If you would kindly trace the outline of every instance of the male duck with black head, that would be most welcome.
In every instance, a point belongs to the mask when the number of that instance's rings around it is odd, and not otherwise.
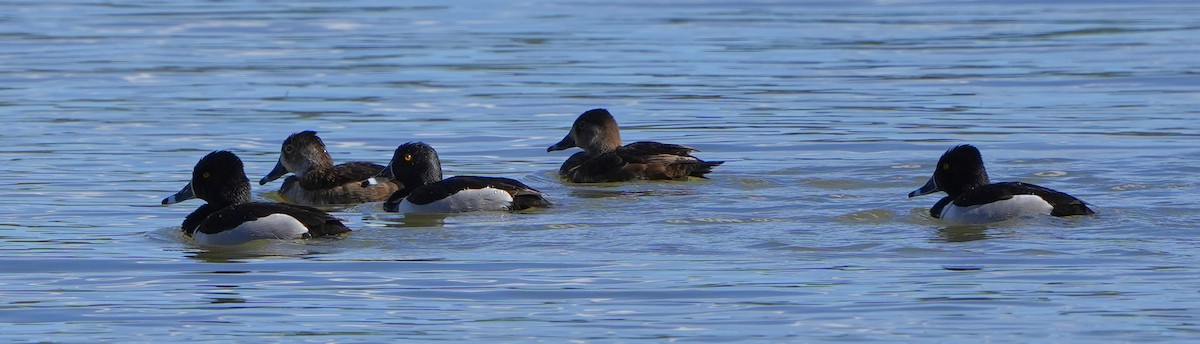
[[[547,148],[547,152],[577,147],[583,148],[583,152],[574,153],[560,168],[559,175],[574,183],[587,183],[618,182],[636,180],[686,180],[690,177],[703,177],[716,166],[721,165],[725,161],[704,161],[691,155],[698,150],[686,146],[646,141],[636,142],[623,146],[616,120],[606,109],[592,109],[581,114],[573,124],[568,134],[559,142]]]
[[[397,147],[390,163],[379,176],[396,180],[403,184],[403,188],[391,195],[383,204],[386,211],[413,214],[452,213],[482,211],[521,210],[534,207],[547,207],[551,205],[541,192],[513,179],[492,177],[468,176],[457,176],[444,179],[439,158],[433,147],[422,142],[410,142]],[[373,178],[361,183],[367,185],[375,182]]]
[[[250,202],[250,183],[244,172],[242,161],[233,153],[226,151],[215,151],[202,158],[194,168],[190,182],[181,191],[161,201],[164,205],[176,203],[197,197],[207,202],[186,217],[182,224],[182,231],[201,245],[236,245],[262,239],[296,239],[335,235],[351,232],[339,220],[320,210],[308,207],[278,203]]]
[[[912,197],[943,191],[949,195],[938,201],[930,210],[932,216],[954,224],[982,224],[1003,221],[1020,217],[1049,214],[1055,216],[1089,215],[1095,213],[1083,201],[1065,193],[1036,185],[1019,182],[990,183],[980,152],[976,147],[969,145],[960,145],[950,149],[942,155],[932,177],[924,186],[912,192],[907,196]]]
[[[306,205],[319,205],[352,204],[382,201],[401,187],[394,182],[382,179],[378,184],[364,186],[359,182],[378,174],[383,170],[384,166],[367,162],[348,162],[335,166],[323,142],[314,131],[304,131],[290,135],[283,143],[279,159],[274,169],[259,181],[261,186],[290,172],[296,174],[285,179],[279,193],[287,203]]]

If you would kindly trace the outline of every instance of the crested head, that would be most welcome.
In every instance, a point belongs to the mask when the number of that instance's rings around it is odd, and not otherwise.
[[[285,139],[283,149],[285,154],[287,149],[286,146],[290,145],[294,147],[309,146],[314,146],[323,148],[326,146],[314,130],[306,130],[289,135],[287,139]]]
[[[581,123],[602,124],[609,123],[615,123],[615,119],[607,109],[601,108],[597,108],[588,110],[579,115],[575,123],[577,126]]]
[[[421,186],[443,180],[440,160],[434,148],[423,142],[408,142],[398,147],[395,151],[391,161],[388,166],[393,178],[401,182],[405,188],[411,190]]]
[[[976,147],[968,144],[951,147],[941,157],[935,170],[933,179],[940,189],[952,196],[956,196],[967,190],[986,185],[990,183],[980,152]]]
[[[225,150],[218,150],[209,153],[198,162],[194,168],[194,172],[200,171],[202,167],[223,166],[239,170],[244,170],[244,165],[241,159],[235,153]]]
[[[250,201],[250,186],[249,181],[245,174],[243,164],[240,158],[232,152],[222,150],[209,153],[196,164],[194,168],[190,185],[195,197],[215,205],[229,205],[245,203]]]
[[[322,142],[321,141],[318,135],[317,137],[317,132],[312,130],[303,131],[291,134],[287,139],[288,141],[295,140],[314,140],[318,142]]]
[[[333,162],[326,149],[326,146],[315,131],[308,130],[292,134],[282,144],[281,149],[280,164],[288,170],[301,176],[312,169],[325,168],[333,166]]]
[[[983,167],[983,162],[981,153],[975,146],[968,144],[964,144],[952,147],[945,152],[939,159],[939,167],[949,164],[952,166],[974,166]]]
[[[599,154],[611,151],[621,146],[622,141],[619,132],[619,128],[613,116],[606,109],[596,108],[585,112],[579,116],[572,126],[570,135],[579,147],[592,154]]]

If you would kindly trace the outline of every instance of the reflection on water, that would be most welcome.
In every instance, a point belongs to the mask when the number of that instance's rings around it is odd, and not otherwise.
[[[193,252],[187,257],[207,263],[242,263],[247,259],[298,258],[321,253],[306,246],[304,241],[274,241],[270,242],[264,241],[255,242],[234,246],[206,246]]]
[[[444,227],[446,218],[452,214],[389,214],[387,215],[379,214],[372,216],[372,223],[381,224],[388,228],[403,229],[409,227]]]
[[[984,226],[952,226],[942,228],[937,231],[940,237],[947,242],[963,242],[987,239],[988,237],[988,227]]]
[[[590,199],[617,198],[636,199],[642,197],[653,197],[662,196],[664,197],[697,194],[692,190],[674,190],[670,189],[652,190],[643,190],[597,189],[574,187],[567,191],[567,196],[575,198]],[[671,184],[662,184],[662,187],[671,187]],[[611,187],[618,187],[618,185],[608,185]],[[587,187],[595,187],[590,185]]]
[[[271,3],[245,1],[124,3],[53,1],[0,2],[0,106],[5,118],[0,152],[0,316],[7,341],[127,341],[132,337],[240,341],[300,333],[310,340],[350,342],[427,341],[795,341],[977,341],[981,333],[996,341],[1167,341],[1189,338],[1197,331],[1195,174],[1200,170],[1198,107],[1196,5],[1189,2],[738,2],[396,3],[371,0]],[[386,162],[398,144],[420,140],[437,147],[447,175],[486,175],[518,179],[548,194],[555,207],[524,212],[413,216],[387,213],[377,204],[327,208],[355,230],[346,238],[264,243],[229,249],[200,248],[179,232],[180,221],[200,203],[161,207],[158,202],[188,180],[195,157],[219,148],[236,151],[251,171],[269,172],[278,158],[279,138],[303,130],[318,130],[337,160]],[[949,227],[928,215],[932,199],[908,199],[906,194],[926,181],[939,154],[960,142],[980,145],[997,180],[1021,180],[1065,190],[1095,205],[1098,216],[1024,221],[983,227]],[[726,164],[706,180],[565,186],[554,174],[567,155],[547,153],[580,112],[608,107],[621,123],[623,139],[685,143]],[[258,199],[277,200],[277,185],[256,188]]]

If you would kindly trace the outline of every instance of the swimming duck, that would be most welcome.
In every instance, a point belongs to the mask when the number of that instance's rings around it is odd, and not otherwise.
[[[1042,214],[1057,216],[1088,215],[1095,213],[1084,202],[1065,193],[1036,185],[1019,182],[990,183],[979,150],[972,145],[959,145],[948,150],[941,157],[931,179],[922,187],[912,192],[907,196],[912,197],[943,191],[949,195],[938,201],[930,210],[931,216],[956,224],[979,224],[1002,221],[1018,217]]]
[[[359,182],[378,174],[383,170],[384,166],[367,162],[351,162],[340,164],[335,166],[323,142],[314,131],[304,131],[290,135],[283,143],[279,159],[274,169],[259,181],[261,186],[290,172],[295,174],[285,180],[279,192],[280,196],[288,203],[307,205],[349,204],[382,201],[401,187],[395,183],[387,180],[381,180],[376,184],[364,186]]]
[[[408,142],[397,148],[390,163],[379,176],[399,181],[404,187],[391,195],[384,203],[384,210],[391,212],[414,213],[452,213],[478,211],[520,210],[533,207],[548,207],[550,203],[541,192],[513,179],[492,177],[468,176],[459,176],[443,179],[440,161],[436,152],[431,146],[422,142]],[[371,184],[373,180],[367,180],[362,184]]]
[[[559,142],[547,148],[547,152],[577,147],[585,150],[571,156],[559,169],[559,175],[573,182],[580,183],[615,182],[635,180],[687,180],[689,176],[702,177],[724,161],[704,161],[690,155],[698,150],[686,146],[645,141],[637,142],[622,146],[622,142],[616,121],[606,109],[592,109],[581,114],[574,123],[568,134]]]
[[[195,198],[199,198],[207,202],[186,217],[182,224],[182,231],[201,245],[235,245],[261,239],[295,239],[335,235],[351,231],[337,219],[320,210],[308,207],[278,203],[250,202],[250,183],[244,172],[242,161],[233,153],[228,151],[214,151],[200,160],[194,168],[191,181],[177,193],[162,200],[163,205],[172,204]]]

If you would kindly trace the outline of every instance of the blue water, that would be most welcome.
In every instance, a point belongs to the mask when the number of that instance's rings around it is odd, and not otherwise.
[[[1099,2],[919,1],[841,2],[622,2],[158,1],[137,3],[53,0],[0,2],[0,314],[5,342],[307,341],[311,342],[472,341],[543,342],[710,341],[1150,342],[1193,341],[1200,337],[1199,205],[1195,200],[1200,162],[1200,4],[1188,1]],[[543,211],[412,218],[382,212],[378,203],[330,210],[356,231],[346,239],[268,243],[230,251],[199,248],[178,234],[179,224],[199,201],[160,207],[159,201],[184,186],[196,161],[209,151],[228,148],[241,156],[252,181],[269,172],[288,133],[317,129],[336,161],[387,161],[397,144],[420,139],[438,148],[447,174],[513,177],[545,192],[559,206]],[[993,181],[1022,180],[1065,191],[1094,205],[1097,216],[1041,219],[984,227],[949,227],[926,214],[940,196],[904,197],[927,180],[940,153],[960,142],[980,146]],[[579,113],[598,106],[614,112],[626,141],[654,140],[695,146],[701,158],[727,161],[708,180],[597,185],[565,185],[553,174],[571,152],[547,152]],[[255,197],[273,200],[279,182],[255,187]]]

